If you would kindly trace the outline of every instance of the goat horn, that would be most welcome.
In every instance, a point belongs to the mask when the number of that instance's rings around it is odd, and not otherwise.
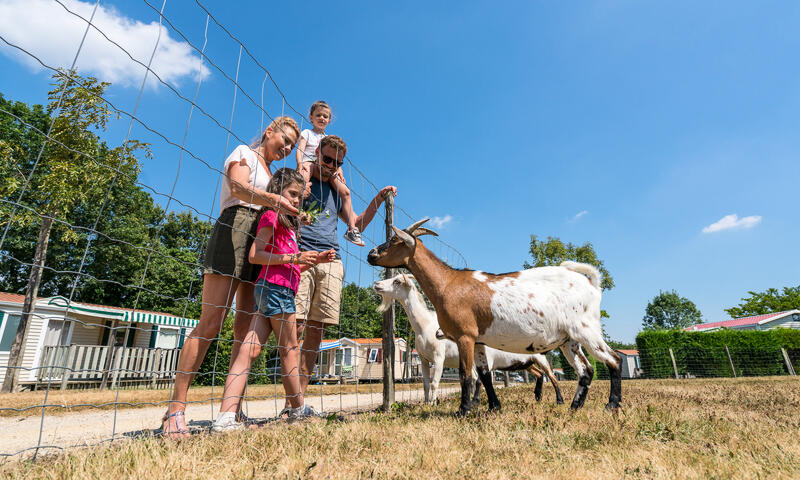
[[[423,227],[418,227],[413,233],[414,237],[419,237],[425,235],[429,235],[438,236],[438,233],[430,229]]]
[[[394,229],[395,234],[399,236],[409,248],[415,248],[415,242],[416,244],[415,238],[411,235],[409,235],[406,231],[398,229],[398,228],[393,226],[393,231]]]
[[[426,222],[430,220],[430,218],[428,217],[423,218],[423,219],[416,222],[410,226],[405,229],[405,231],[409,233],[413,233],[416,229]]]

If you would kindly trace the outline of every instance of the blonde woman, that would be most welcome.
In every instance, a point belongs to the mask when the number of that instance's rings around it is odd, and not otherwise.
[[[278,117],[264,131],[259,142],[252,146],[239,145],[224,162],[220,206],[220,215],[213,229],[205,255],[201,314],[198,324],[185,341],[178,361],[171,400],[162,421],[162,433],[171,438],[187,438],[190,434],[184,415],[189,387],[205,356],[212,339],[217,336],[235,297],[237,302],[231,360],[235,358],[250,327],[254,305],[254,284],[260,270],[248,262],[248,254],[257,230],[260,207],[267,207],[296,216],[299,210],[281,194],[267,193],[266,188],[271,177],[271,164],[284,158],[292,152],[300,133],[297,123],[289,117]]]

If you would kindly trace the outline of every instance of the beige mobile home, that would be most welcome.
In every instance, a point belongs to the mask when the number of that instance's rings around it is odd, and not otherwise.
[[[323,382],[374,381],[383,379],[383,353],[382,338],[360,338],[352,339],[344,337],[337,340],[324,340],[320,346],[321,351],[316,369],[316,380]],[[419,357],[413,350],[411,356],[411,363],[407,365],[407,341],[402,338],[395,338],[394,377],[396,381],[419,376]]]

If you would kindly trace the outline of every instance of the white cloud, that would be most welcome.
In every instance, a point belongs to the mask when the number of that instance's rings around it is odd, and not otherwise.
[[[28,51],[50,66],[67,68],[71,65],[86,27],[86,22],[70,13],[53,0],[5,0],[0,3],[0,31],[7,41]],[[128,18],[113,8],[99,6],[92,22],[100,30],[130,53],[132,57],[147,66],[161,28],[161,34],[151,68],[166,82],[176,84],[184,77],[189,76],[197,80],[204,78],[210,74],[208,68],[202,64],[200,56],[187,43],[177,41],[170,37],[166,28],[155,22],[147,24]],[[105,39],[94,28],[90,28],[76,65],[79,72],[92,74],[102,80],[127,86],[139,86],[146,68],[131,60],[122,50]],[[43,69],[38,62],[26,54],[0,42],[0,52],[24,63],[36,71]],[[91,16],[95,4],[74,0],[61,0],[68,9],[88,20]],[[147,82],[154,86],[158,84],[157,80]]]
[[[762,218],[761,216],[750,216],[739,218],[737,214],[733,214],[725,216],[716,222],[702,229],[702,233],[710,233],[732,229],[746,229],[751,228],[759,224]]]
[[[439,228],[441,228],[448,223],[453,219],[451,215],[447,214],[443,217],[437,217],[439,216],[434,217],[430,220],[430,224],[434,227]]]
[[[589,213],[587,210],[583,210],[575,215],[571,220],[571,222],[574,222],[578,220]]]

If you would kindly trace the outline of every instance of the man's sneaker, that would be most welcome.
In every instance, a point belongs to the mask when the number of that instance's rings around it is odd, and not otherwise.
[[[304,418],[320,416],[320,414],[312,407],[305,404],[301,406],[296,408],[290,408],[288,412],[288,418],[290,421]]]
[[[353,228],[349,230],[344,234],[344,238],[349,241],[361,247],[366,246],[362,239],[360,231],[357,227],[353,227]]]
[[[221,414],[215,421],[212,427],[212,431],[217,432],[225,432],[243,429],[244,428],[244,424],[240,422],[236,421],[235,415],[223,415]]]

